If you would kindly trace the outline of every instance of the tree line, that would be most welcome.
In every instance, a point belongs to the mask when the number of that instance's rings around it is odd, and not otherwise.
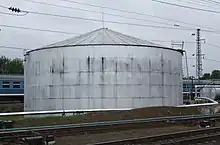
[[[214,70],[210,73],[204,73],[204,74],[201,78],[202,80],[213,79],[220,79],[220,70]]]
[[[2,75],[4,74],[6,75],[13,74],[11,75],[16,74],[22,74],[24,73],[24,69],[23,60],[18,58],[12,59],[8,58],[4,56],[1,56],[0,59],[0,74]]]

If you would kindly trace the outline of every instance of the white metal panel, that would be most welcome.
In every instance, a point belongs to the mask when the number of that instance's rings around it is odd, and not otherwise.
[[[50,49],[46,49],[30,52],[25,63],[26,68],[25,71],[26,82],[25,89],[25,110],[45,110],[74,109],[80,109],[121,108],[135,108],[153,106],[174,106],[182,104],[182,89],[181,76],[182,66],[181,53],[173,50],[152,47],[128,46],[78,46],[74,47],[66,47]],[[35,102],[36,98],[44,98],[42,99]]]

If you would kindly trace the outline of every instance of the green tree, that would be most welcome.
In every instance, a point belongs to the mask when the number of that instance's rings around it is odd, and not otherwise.
[[[10,59],[5,57],[6,56],[1,56],[0,59],[0,74],[7,74],[8,73],[7,69],[7,65],[10,61]]]
[[[209,73],[204,73],[203,77],[200,78],[203,80],[211,79],[211,74]]]
[[[204,77],[201,77],[202,80],[213,79],[220,79],[220,70],[213,70],[211,74],[210,73],[206,73],[202,76]]]
[[[12,60],[6,65],[6,68],[10,75],[11,74],[23,74],[24,72],[23,61],[20,59],[17,58]]]
[[[6,58],[5,56],[1,56],[0,59],[0,74],[22,74],[24,73],[24,69],[23,62],[22,60],[18,58],[12,59]]]
[[[213,70],[211,75],[211,79],[220,79],[220,70]]]

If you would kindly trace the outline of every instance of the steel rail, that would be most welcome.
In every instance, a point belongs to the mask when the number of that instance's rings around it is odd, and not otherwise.
[[[19,101],[0,101],[0,104],[10,104],[8,105],[17,104],[23,104],[25,102]]]
[[[23,128],[1,129],[0,132],[0,141],[21,139],[19,138],[33,136],[33,133],[37,133],[42,135],[44,136],[48,135],[63,136],[75,135],[88,134],[93,134],[100,133],[126,130],[144,128],[151,128],[167,126],[172,126],[176,124],[171,123],[169,122],[176,121],[178,126],[178,122],[190,121],[194,120],[207,119],[220,119],[220,115],[208,115],[198,116],[197,114],[197,117],[187,116],[182,116],[178,118],[169,117],[153,118],[143,119],[123,120],[115,121],[99,122],[85,123],[77,124],[55,125],[49,126],[29,127]]]
[[[99,125],[83,126],[73,127],[67,126],[65,127],[49,128],[33,129],[27,130],[7,131],[3,132],[5,131],[0,132],[0,142],[15,140],[21,140],[21,138],[25,137],[29,137],[34,136],[33,132],[34,133],[40,134],[42,136],[53,135],[57,137],[75,135],[94,134],[101,133],[126,130],[135,129],[145,128],[160,127],[165,126],[172,125],[174,124],[168,124],[164,121],[155,121],[153,122],[145,122],[127,123],[115,124]]]
[[[220,114],[215,114],[217,115],[195,115],[177,116],[167,116],[163,117],[145,118],[139,119],[121,120],[108,121],[98,122],[91,122],[85,123],[71,124],[53,125],[44,126],[28,127],[15,128],[5,129],[0,129],[0,133],[3,132],[9,132],[25,130],[33,130],[35,131],[48,129],[52,129],[57,128],[55,129],[64,128],[72,128],[93,126],[97,126],[114,125],[129,124],[146,123],[158,121],[171,122],[180,122],[196,120],[209,119],[220,119]]]
[[[197,143],[197,142],[206,140],[219,138],[220,134],[220,127],[214,127],[212,128],[200,129],[185,131],[170,133],[166,134],[162,134],[153,136],[148,136],[136,138],[127,139],[111,141],[95,143],[93,144],[87,144],[90,145],[117,145],[134,144],[132,145],[139,144],[147,144],[158,143],[161,145],[170,145],[182,143],[181,144]]]

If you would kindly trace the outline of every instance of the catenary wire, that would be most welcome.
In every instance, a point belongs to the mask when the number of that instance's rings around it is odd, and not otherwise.
[[[0,27],[12,28],[21,29],[30,30],[37,31],[48,32],[55,33],[68,34],[72,34],[79,35],[79,33],[65,32],[63,31],[49,30],[44,29],[32,28],[19,26],[7,25],[0,24]]]
[[[67,6],[65,6],[54,4],[43,2],[36,1],[32,0],[22,0],[25,1],[32,3],[51,6],[62,8],[76,10],[82,11],[95,13],[107,15],[112,16],[124,18],[129,19],[138,20],[148,22],[162,24],[172,26],[172,24],[168,23],[155,21],[144,19],[132,17],[125,16],[111,13],[102,12],[91,10],[79,8]]]
[[[203,1],[199,1],[199,2],[194,0],[190,1],[192,0],[187,1],[181,0],[174,0],[182,3],[185,3],[198,6],[210,8],[214,9],[218,9],[219,11],[219,8],[215,7],[216,5],[215,6],[211,5],[207,5],[207,3],[200,3]]]
[[[22,47],[18,47],[8,46],[0,45],[0,48],[15,49],[18,50],[25,50],[27,49]]]
[[[191,30],[189,31],[193,30],[194,31],[195,29],[187,27],[170,27],[160,26],[152,25],[148,25],[133,23],[122,22],[114,21],[109,21],[105,20],[105,21],[97,19],[92,19],[80,17],[67,16],[55,14],[46,13],[40,12],[28,11],[22,10],[22,12],[30,13],[32,14],[39,15],[50,16],[63,18],[76,19],[88,21],[101,22],[116,24],[126,25],[135,26],[147,27],[156,28],[168,29],[183,30]],[[204,30],[201,31],[215,33],[217,34],[220,34],[220,31]]]
[[[207,9],[198,8],[184,5],[177,4],[163,1],[157,0],[152,0],[152,1],[164,4],[168,5],[177,6],[175,7],[180,7],[188,9],[196,10],[205,12],[209,12],[217,14],[220,14],[220,11],[216,11]]]
[[[219,62],[220,64],[220,61],[218,60],[208,58],[204,58],[204,60],[212,61],[215,62]]]
[[[220,46],[209,43],[205,43],[205,44],[216,48],[220,48]]]
[[[220,3],[220,2],[213,0],[200,0],[207,3],[215,4],[216,6],[216,4],[219,5]]]
[[[63,1],[65,2],[77,4],[82,5],[94,7],[99,8],[107,9],[115,11],[122,12],[126,13],[139,15],[144,16],[151,17],[163,20],[175,22],[191,26],[196,27],[194,26],[199,27],[205,29],[210,29],[215,30],[217,29],[211,28],[210,28],[196,24],[194,24],[190,23],[177,20],[172,19],[170,18],[166,18],[150,14],[145,13],[141,13],[132,11],[129,11],[124,9],[120,9],[104,6],[103,6],[92,4],[80,2],[75,1],[71,0],[61,0],[59,1]]]
[[[216,62],[220,63],[220,60],[212,59],[208,58],[204,57],[206,58],[203,58],[203,60],[212,61],[212,62]],[[196,60],[196,58],[190,57],[191,58],[187,58],[189,60]],[[182,58],[185,59],[186,59],[186,58]]]
[[[171,27],[152,25],[148,25],[135,23],[131,23],[123,22],[113,21],[105,20],[105,21],[98,19],[94,19],[88,18],[78,17],[72,16],[62,15],[47,13],[40,12],[34,11],[30,11],[22,10],[20,11],[25,12],[31,14],[40,15],[49,16],[62,18],[75,19],[87,21],[100,22],[110,23],[115,24],[127,25],[134,26],[147,27],[156,28],[167,29],[182,30],[191,30],[189,31],[193,30],[194,31],[195,29],[187,27],[180,28],[178,27]]]
[[[13,16],[23,16],[27,15],[27,13],[21,14],[14,14],[10,13],[0,12],[0,14]]]
[[[203,4],[207,6],[214,6],[212,7],[216,6],[219,6],[215,4],[217,3],[214,3],[208,0],[190,0],[196,2],[198,4]],[[217,7],[215,7],[215,8],[216,8]]]

